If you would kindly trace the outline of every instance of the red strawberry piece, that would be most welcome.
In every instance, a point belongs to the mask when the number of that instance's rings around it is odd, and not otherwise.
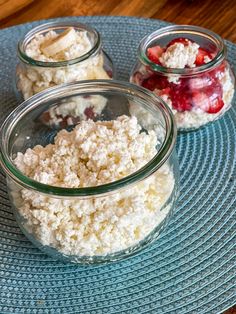
[[[212,59],[210,52],[207,52],[209,51],[202,49],[204,48],[199,48],[198,50],[198,54],[197,54],[195,62],[196,66],[200,66],[206,63],[205,61],[205,57],[207,57],[211,59]]]
[[[190,89],[193,90],[198,90],[204,88],[213,84],[213,82],[214,78],[210,75],[208,74],[204,74],[200,76],[191,77],[193,78],[188,79],[188,84]]]
[[[94,111],[92,107],[87,107],[84,111],[85,116],[86,114],[87,119],[94,119],[95,115]]]
[[[160,89],[159,95],[161,96],[165,95],[169,95],[170,93],[171,88],[169,87],[167,87],[165,88],[161,90]]]
[[[168,43],[167,48],[172,45],[176,43],[181,43],[185,46],[186,46],[190,43],[188,42],[192,42],[192,40],[186,38],[178,37],[180,38],[176,38],[172,40]]]
[[[215,94],[213,94],[209,97],[206,93],[202,92],[201,92],[193,94],[193,98],[194,106],[200,108],[205,112],[209,113],[210,114],[214,114],[218,112],[223,108],[224,104],[222,98]]]
[[[220,111],[224,105],[224,103],[222,99],[223,93],[222,86],[218,79],[213,76],[211,78],[211,84],[207,86],[207,85],[202,88],[197,89],[193,90],[193,102],[194,106],[200,108],[204,111],[210,114],[212,114],[216,113]]]
[[[212,102],[211,100],[211,104],[207,112],[210,114],[214,114],[217,113],[223,108],[224,104],[223,100],[219,97],[215,98]]]
[[[213,85],[206,89],[206,92],[209,98],[210,102],[210,106],[207,112],[211,114],[217,113],[218,112],[223,108],[224,104],[223,99],[222,101],[223,91],[222,86],[220,82],[217,80],[215,80]]]
[[[174,109],[180,112],[187,111],[191,111],[192,109],[191,99],[185,95],[175,95],[172,99],[172,105]]]
[[[159,59],[162,54],[164,50],[159,46],[153,46],[155,47],[148,48],[147,51],[147,56],[149,59],[150,60],[155,63],[161,65],[160,61],[159,60]]]
[[[186,111],[190,111],[192,108],[191,94],[187,88],[184,88],[180,86],[174,86],[174,87],[170,89],[170,91],[169,95],[171,99],[173,108],[176,110],[181,112]]]
[[[107,75],[111,78],[113,77],[113,71],[111,69],[107,69],[109,70],[106,70]]]
[[[212,85],[206,88],[206,92],[209,97],[212,98],[218,97],[222,98],[223,94],[223,91],[222,86],[219,80],[218,79],[214,79],[213,81],[212,79]]]
[[[41,115],[40,120],[41,120],[43,124],[48,124],[51,118],[51,116],[49,112],[50,111],[46,111]]]
[[[198,91],[200,92],[194,92],[192,99],[193,99],[194,107],[199,108],[203,111],[207,113],[210,107],[210,100],[206,93]]]
[[[169,83],[166,77],[165,76],[161,76],[156,74],[154,74],[149,77],[149,78],[143,80],[142,85],[143,87],[148,89],[152,91],[155,89],[159,89],[161,90],[167,88],[169,85]]]

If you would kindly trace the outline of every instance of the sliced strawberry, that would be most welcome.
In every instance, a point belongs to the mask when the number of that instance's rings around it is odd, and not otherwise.
[[[204,90],[208,96],[209,98],[213,99],[217,97],[222,98],[223,96],[223,89],[221,84],[219,80],[217,79],[213,79],[212,82],[212,84],[204,89]]]
[[[224,103],[221,97],[214,95],[213,94],[210,98],[206,93],[201,92],[193,94],[193,98],[194,106],[200,108],[205,112],[206,112],[210,114],[214,114],[218,112],[223,108],[224,104]]]
[[[148,89],[152,91],[155,89],[162,89],[160,90],[167,88],[169,85],[169,83],[166,77],[155,74],[153,74],[148,78],[143,80],[142,85],[143,87]]]
[[[106,70],[106,72],[111,79],[113,76],[113,71],[111,69],[107,69],[109,70]]]
[[[167,48],[172,45],[176,43],[181,43],[185,46],[189,45],[190,42],[192,42],[192,40],[186,38],[178,37],[180,38],[176,38],[172,40],[168,43]]]
[[[208,112],[209,109],[211,104],[210,101],[209,97],[206,94],[206,93],[198,91],[198,92],[193,93],[193,98],[192,96],[193,103],[195,108],[200,108],[202,111],[207,112]]]
[[[209,108],[207,112],[210,114],[214,114],[217,113],[223,108],[224,104],[223,100],[220,98],[218,97],[213,100],[215,101],[211,101],[211,106]]]
[[[210,74],[206,73],[203,74],[189,79],[188,80],[188,84],[190,89],[193,90],[198,90],[204,88],[213,84],[214,79]]]
[[[147,57],[153,62],[160,65],[162,64],[160,62],[159,59],[162,54],[164,50],[159,46],[153,46],[155,47],[148,48],[147,51]]]
[[[171,99],[173,108],[179,112],[188,111],[192,110],[192,107],[191,94],[187,88],[183,88],[180,83],[180,85],[176,86],[176,85],[171,88],[170,91],[169,95]]]
[[[196,66],[200,66],[206,63],[205,61],[205,57],[207,57],[211,59],[212,59],[210,52],[209,52],[206,50],[202,48],[199,48],[198,50],[198,54],[197,54],[195,62]]]
[[[210,102],[210,106],[208,110],[207,111],[208,113],[213,114],[218,112],[223,108],[224,104],[223,99],[222,101],[223,93],[223,89],[221,84],[217,79],[216,81],[215,79],[214,84],[206,89],[206,92],[209,98]]]
[[[209,78],[208,85],[206,81],[205,86],[199,86],[198,90],[197,88],[192,90],[193,94],[193,105],[196,107],[200,108],[205,112],[212,114],[216,113],[220,111],[224,105],[224,103],[222,99],[223,93],[222,85],[218,79],[218,78],[212,76],[212,71],[207,74],[204,74],[204,76],[211,75]]]
[[[191,111],[192,109],[191,99],[185,95],[180,95],[176,94],[174,97],[173,95],[171,99],[172,101],[172,105],[174,109],[180,112],[187,111]]]
[[[95,115],[93,108],[94,107],[87,107],[84,111],[85,116],[86,114],[87,119],[94,119]]]
[[[169,87],[167,87],[165,88],[161,90],[160,89],[159,95],[161,96],[165,95],[169,95],[170,93],[171,88]]]

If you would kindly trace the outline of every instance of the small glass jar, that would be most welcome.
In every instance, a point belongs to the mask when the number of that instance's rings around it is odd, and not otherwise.
[[[226,58],[226,48],[222,39],[216,34],[206,29],[200,27],[183,25],[184,26],[169,26],[156,31],[142,39],[138,49],[138,59],[131,73],[130,81],[136,84],[144,87],[152,91],[157,95],[163,98],[172,110],[179,130],[193,130],[219,118],[231,107],[235,88],[235,79],[231,68]],[[183,42],[183,39],[187,39],[198,44],[199,46],[210,54],[212,58],[209,62],[194,67],[176,68],[166,67],[151,61],[148,57],[148,49],[157,46],[164,48],[164,52],[170,42],[176,42],[176,39]]]
[[[53,86],[76,81],[94,79],[112,79],[115,75],[115,70],[114,65],[111,59],[103,50],[100,34],[94,29],[85,24],[70,22],[51,22],[39,26],[28,32],[18,44],[18,57],[21,62],[17,65],[16,74],[16,85],[17,91],[21,93],[24,99],[26,99],[39,92]],[[60,54],[52,57],[45,55],[40,49],[40,41],[51,39],[56,36],[71,28],[75,30],[77,34],[81,34],[81,40],[85,40],[85,42],[73,44],[72,39],[72,46],[67,48],[72,50],[67,51],[60,60]],[[83,45],[87,48],[86,52],[80,51],[79,57],[76,54],[79,48],[83,49]],[[30,57],[27,50],[30,46]],[[63,47],[64,42],[61,46]]]
[[[146,90],[130,83],[104,80],[71,83],[49,89],[32,97],[21,104],[7,117],[0,131],[0,162],[6,174],[9,195],[17,221],[23,232],[35,245],[48,254],[63,261],[70,261],[83,264],[95,264],[115,261],[134,254],[155,240],[167,224],[172,214],[179,187],[179,174],[177,158],[174,147],[176,139],[176,129],[173,116],[170,110],[162,100]],[[107,102],[98,116],[93,117],[94,121],[105,121],[114,120],[123,115],[136,117],[143,133],[155,132],[156,136],[154,144],[155,150],[154,157],[138,170],[120,179],[106,184],[88,187],[72,188],[61,186],[53,186],[35,180],[21,172],[15,165],[14,160],[19,152],[24,154],[28,148],[32,148],[38,145],[45,146],[54,142],[55,137],[62,128],[65,135],[65,126],[60,124],[46,123],[44,117],[52,107],[59,107],[71,102],[71,98],[80,100],[78,104],[85,100],[96,98],[96,102],[100,99]],[[76,125],[71,124],[66,127],[66,131],[71,131]],[[31,162],[31,158],[26,157],[25,162]]]

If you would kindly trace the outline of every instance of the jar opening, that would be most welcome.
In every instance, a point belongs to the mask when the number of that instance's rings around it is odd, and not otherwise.
[[[150,34],[143,38],[139,46],[138,51],[138,56],[140,61],[144,64],[149,66],[153,70],[163,75],[175,75],[190,76],[204,72],[210,70],[214,68],[218,65],[224,60],[226,53],[226,49],[223,41],[220,36],[211,31],[201,27],[185,25],[177,26],[175,25],[162,28]],[[159,65],[153,62],[148,58],[147,53],[147,49],[152,47],[156,45],[165,46],[172,40],[180,37],[188,39],[193,41],[200,45],[201,48],[207,46],[215,55],[212,60],[202,65],[191,68],[168,68],[164,66]]]
[[[65,22],[50,22],[45,24],[44,24],[34,28],[25,35],[23,39],[19,41],[18,46],[18,56],[21,61],[32,66],[45,67],[61,67],[75,64],[86,60],[91,56],[96,54],[100,51],[101,47],[101,41],[100,34],[93,28],[81,23]],[[78,57],[73,59],[51,62],[36,60],[32,58],[26,54],[25,50],[27,46],[32,40],[36,35],[49,33],[47,32],[51,31],[55,31],[59,33],[70,27],[74,27],[73,28],[78,31],[86,31],[89,35],[92,44],[92,48],[90,50]]]
[[[94,81],[82,81],[75,83],[69,83],[58,87],[54,87],[49,90],[39,93],[24,102],[15,109],[7,118],[3,124],[0,131],[1,136],[0,141],[0,161],[5,172],[17,183],[22,186],[35,191],[60,197],[64,197],[68,196],[75,197],[97,195],[108,193],[133,184],[142,180],[148,177],[160,168],[168,159],[174,147],[177,131],[171,111],[163,101],[147,90],[132,84],[124,82],[100,80]],[[115,95],[124,95],[127,97],[134,97],[140,102],[144,103],[146,107],[150,109],[157,116],[161,114],[165,125],[165,135],[161,146],[154,157],[146,164],[135,172],[117,181],[102,185],[92,187],[76,188],[67,188],[47,185],[34,180],[26,176],[15,167],[11,157],[11,142],[15,135],[14,131],[16,126],[24,117],[28,117],[27,114],[33,111],[37,112],[46,103],[51,103],[60,98],[86,94],[106,93],[111,91]]]

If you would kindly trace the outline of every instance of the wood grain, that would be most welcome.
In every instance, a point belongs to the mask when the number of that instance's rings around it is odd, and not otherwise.
[[[120,15],[144,17],[156,18],[179,24],[192,24],[202,26],[210,29],[227,39],[236,42],[236,0],[157,0],[105,0],[101,1],[93,0],[6,0],[0,0],[0,26],[1,28],[31,21],[36,20],[64,16],[101,15]]]

